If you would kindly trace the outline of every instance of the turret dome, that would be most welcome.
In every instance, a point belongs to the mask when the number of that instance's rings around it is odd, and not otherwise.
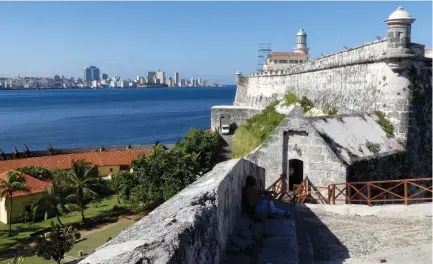
[[[413,19],[407,11],[402,7],[398,7],[388,18],[385,22],[396,20],[407,20],[412,23],[416,19]]]
[[[306,36],[307,35],[305,31],[301,28],[298,32],[297,35],[298,36]]]

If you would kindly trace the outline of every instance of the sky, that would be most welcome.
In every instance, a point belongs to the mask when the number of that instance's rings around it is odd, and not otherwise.
[[[399,6],[404,7],[416,20],[412,27],[412,41],[432,48],[432,2],[387,2],[0,2],[0,77],[21,76],[34,76],[51,77],[57,74],[82,78],[84,67],[94,65],[110,76],[118,75],[124,78],[134,78],[139,75],[144,77],[146,72],[159,69],[166,72],[166,76],[172,76],[175,71],[179,72],[181,78],[194,77],[225,84],[234,84],[237,70],[245,74],[255,71],[258,61],[258,48],[260,43],[271,43],[272,51],[292,51],[297,31],[302,27],[307,32],[311,58],[316,58],[321,55],[341,51],[344,46],[351,47],[375,40],[377,36],[385,37],[387,33],[384,21]]]

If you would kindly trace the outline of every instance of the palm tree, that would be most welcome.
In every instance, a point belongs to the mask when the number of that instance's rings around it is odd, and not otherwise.
[[[68,196],[65,199],[69,200],[76,199],[81,211],[82,219],[83,223],[86,223],[86,219],[84,215],[84,202],[86,198],[94,198],[99,195],[90,189],[92,184],[96,180],[95,173],[96,166],[90,166],[90,164],[84,160],[74,160],[72,163],[72,174],[67,175],[66,182],[76,193]]]
[[[61,226],[64,227],[59,217],[64,214],[62,213],[68,212],[79,211],[79,206],[70,200],[66,199],[64,194],[66,193],[62,190],[56,181],[53,182],[46,196],[42,197],[32,204],[32,210],[35,216],[37,212],[44,211],[54,211],[56,215],[58,221]]]
[[[9,210],[8,214],[9,218],[9,236],[11,236],[12,207],[13,193],[20,191],[24,191],[26,192],[30,190],[30,188],[25,184],[26,180],[22,173],[20,173],[16,171],[10,171],[7,176],[6,179],[0,179],[0,197],[10,198],[9,199],[10,203],[9,206]]]
[[[112,176],[111,183],[111,187],[115,194],[117,198],[118,203],[120,204],[119,194],[118,194],[120,190],[121,181],[121,177],[125,177],[124,176],[129,173],[128,172],[122,171],[120,172],[114,176]]]

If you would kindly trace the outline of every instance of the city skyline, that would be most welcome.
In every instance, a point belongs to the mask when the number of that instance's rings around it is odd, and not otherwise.
[[[386,37],[385,14],[399,6],[405,7],[417,21],[412,33],[412,41],[432,47],[432,29],[431,2],[276,2],[272,3],[254,2],[68,2],[43,2],[37,3],[25,2],[1,2],[0,7],[3,12],[0,21],[0,33],[10,40],[0,43],[0,50],[4,51],[0,72],[0,76],[42,76],[51,77],[56,74],[68,76],[82,77],[82,69],[87,65],[96,65],[109,76],[118,75],[130,78],[160,68],[168,72],[182,72],[184,76],[201,76],[205,79],[227,84],[234,84],[234,73],[238,70],[246,74],[255,71],[257,62],[258,43],[271,42],[273,51],[291,51],[294,45],[296,33],[300,27],[304,28],[308,35],[311,59],[321,55],[341,51],[344,46],[351,47],[358,46],[368,40],[373,41],[377,36]],[[164,10],[164,15],[145,12],[150,9]],[[84,30],[88,24],[92,25],[91,30]],[[128,19],[122,19],[122,14],[127,14]],[[185,17],[185,12],[195,15]],[[74,16],[65,16],[65,12]],[[194,38],[188,37],[188,31]]]

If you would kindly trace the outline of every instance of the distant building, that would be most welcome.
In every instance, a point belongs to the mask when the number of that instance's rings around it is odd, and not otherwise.
[[[155,75],[156,79],[159,80],[157,84],[165,84],[165,73],[161,71],[158,69]]]
[[[92,87],[96,88],[99,87],[99,84],[97,80],[93,80],[92,83]]]
[[[154,80],[156,75],[156,72],[148,72],[146,76],[146,83],[149,84],[154,84]]]
[[[179,86],[179,74],[180,73],[176,72],[174,74],[174,84],[175,86]]]
[[[196,86],[196,80],[193,78],[191,78],[191,81],[190,85],[194,87]]]
[[[84,81],[89,82],[91,82],[95,80],[100,80],[100,69],[94,66],[91,66],[84,69]]]
[[[274,70],[283,70],[295,65],[308,61],[308,53],[309,49],[307,46],[307,35],[303,29],[301,28],[296,36],[296,44],[293,52],[274,52],[269,54],[266,63],[263,67],[263,71]]]
[[[180,85],[181,87],[186,86],[186,80],[185,79],[181,79],[180,81]]]
[[[171,77],[167,79],[167,85],[170,87],[174,86],[174,83],[172,78]]]
[[[101,79],[103,80],[107,80],[108,78],[108,74],[104,73],[103,72]]]

